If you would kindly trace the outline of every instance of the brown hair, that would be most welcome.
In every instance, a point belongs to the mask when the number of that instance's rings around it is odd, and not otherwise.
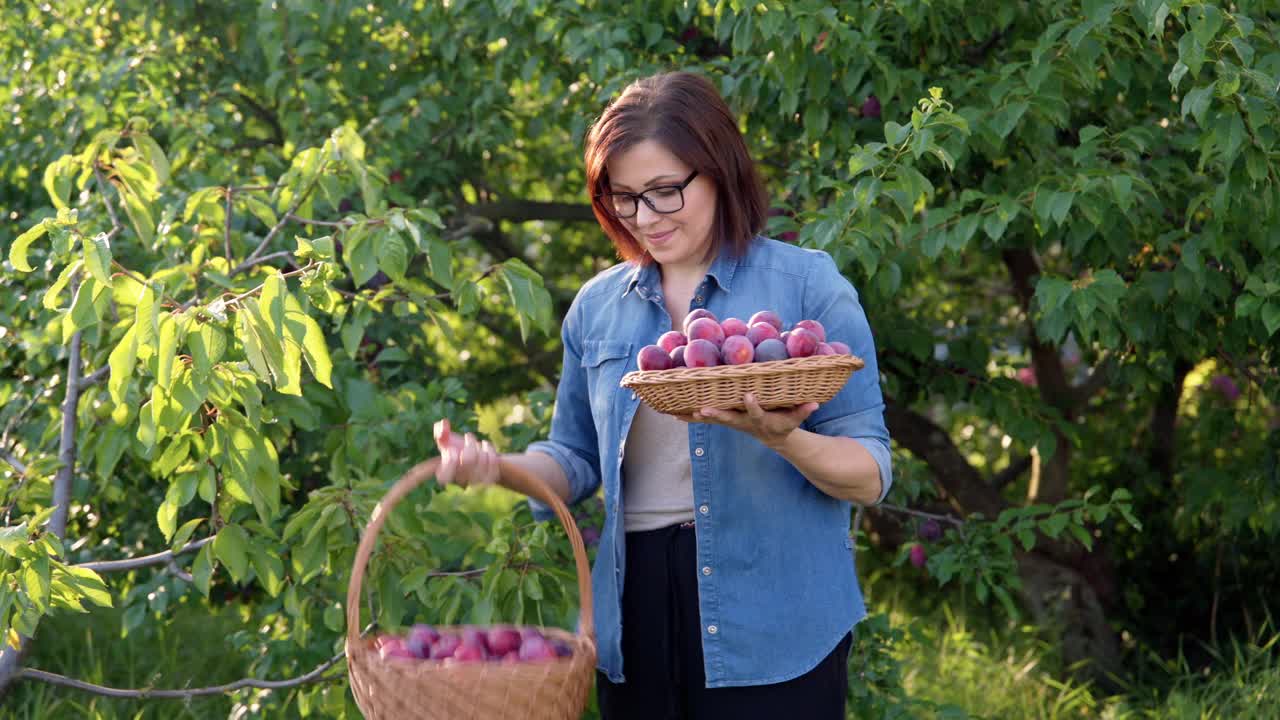
[[[597,196],[610,190],[606,164],[611,157],[645,140],[655,140],[716,185],[717,209],[711,232],[712,240],[709,252],[713,257],[726,243],[737,257],[743,255],[750,242],[765,226],[768,199],[756,167],[749,154],[733,114],[710,81],[699,75],[682,71],[655,75],[634,81],[602,112],[585,139],[585,158],[587,186],[595,216],[624,260],[643,259],[644,251],[622,222],[611,214]]]

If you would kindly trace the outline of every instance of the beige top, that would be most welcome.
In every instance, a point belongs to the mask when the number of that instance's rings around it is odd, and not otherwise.
[[[626,532],[650,530],[694,520],[694,502],[688,436],[688,424],[669,415],[657,412],[641,401],[625,442],[622,472],[624,527]]]

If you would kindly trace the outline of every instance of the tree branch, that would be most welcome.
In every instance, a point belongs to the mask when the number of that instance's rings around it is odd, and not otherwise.
[[[224,257],[229,266],[231,262],[231,251],[230,247],[231,229],[233,217],[233,203],[234,191],[229,185],[226,190],[224,220]]]
[[[254,265],[253,261],[257,259],[283,227],[302,205],[310,194],[318,181],[319,171],[314,180],[300,193],[291,206],[279,219],[260,243],[250,254],[247,258],[230,272],[229,277],[234,277]]]
[[[276,114],[253,98],[242,92],[237,92],[235,98],[226,94],[222,94],[232,103],[247,110],[270,126],[272,133],[272,139],[260,142],[263,144],[273,144],[277,146],[283,146],[286,140],[285,132]]]
[[[244,271],[257,265],[272,261],[273,260],[293,256],[292,251],[279,251],[277,252],[268,254],[243,263],[241,267]]]
[[[578,203],[548,202],[525,200],[503,200],[494,202],[471,205],[465,208],[462,214],[479,216],[494,221],[506,220],[514,222],[523,222],[537,220],[562,221],[595,221],[596,219],[590,205]]]
[[[215,536],[211,536],[187,544],[175,551],[171,550],[148,555],[110,561],[95,561],[77,564],[76,567],[92,570],[98,573],[123,571],[169,563],[177,556],[198,550],[213,540]]]
[[[1033,465],[1033,456],[1029,454],[1010,463],[1010,465],[992,477],[991,484],[996,490],[1001,490],[1014,481]]]
[[[952,524],[959,528],[964,527],[965,521],[951,516],[931,513],[885,503],[882,503],[877,506],[873,506],[884,510],[911,515],[928,519],[932,519],[947,522]]]
[[[108,378],[110,374],[110,366],[106,365],[81,379],[78,388],[82,391]]]
[[[54,509],[48,525],[50,532],[60,540],[64,539],[70,503],[71,488],[76,460],[77,408],[79,397],[82,331],[76,331],[71,337],[66,377],[66,391],[62,407],[62,420],[59,456],[60,466],[54,479],[52,498]],[[31,645],[30,638],[19,634],[16,648],[5,643],[0,651],[0,697],[4,694],[11,682],[26,672],[18,670]]]
[[[1115,353],[1109,353],[1094,369],[1088,377],[1074,389],[1075,396],[1073,402],[1073,406],[1076,414],[1082,412],[1087,406],[1090,400],[1107,386],[1116,363]]]
[[[114,237],[123,227],[113,206],[107,196],[106,189],[110,184],[103,175],[100,170],[95,161],[94,171],[95,177],[99,187],[101,197],[112,224],[112,228],[108,234],[108,238]]]
[[[66,379],[66,391],[62,408],[63,413],[61,431],[59,457],[60,466],[54,480],[52,501],[55,508],[49,523],[49,529],[60,540],[64,539],[70,504],[71,487],[77,458],[76,432],[77,428],[77,420],[76,411],[79,399],[79,391],[82,333],[78,330],[71,338]]]
[[[23,463],[7,451],[0,451],[0,457],[12,467],[21,476],[26,474],[27,468]]]
[[[943,429],[926,417],[895,402],[886,402],[885,417],[886,423],[894,440],[927,463],[939,482],[967,513],[979,512],[988,518],[994,518],[1007,506],[1000,494],[985,482],[979,473],[968,461]]]
[[[340,673],[322,677],[324,672],[344,658],[345,653],[339,653],[303,676],[284,681],[270,681],[247,678],[223,685],[177,690],[135,689],[119,689],[75,680],[61,675],[33,669],[25,669],[18,674],[19,679],[36,680],[110,697],[140,699],[158,698],[177,699],[224,694],[247,688],[256,688],[278,690],[315,682],[327,682],[344,676]]]

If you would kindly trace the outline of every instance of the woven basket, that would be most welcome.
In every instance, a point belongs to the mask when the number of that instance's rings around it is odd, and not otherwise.
[[[762,408],[769,409],[799,405],[808,402],[824,403],[836,395],[854,371],[864,367],[863,359],[850,355],[824,355],[765,362],[698,368],[676,368],[668,370],[634,371],[626,374],[619,383],[638,394],[643,401],[659,412],[674,415],[689,415],[702,408],[745,410],[744,393],[753,392]]]
[[[437,457],[413,467],[396,483],[377,506],[358,546],[347,595],[347,637],[345,650],[352,693],[367,720],[451,720],[507,718],[534,720],[577,720],[584,711],[594,679],[597,651],[594,631],[589,566],[581,535],[566,505],[535,476],[505,461],[499,462],[504,485],[550,505],[568,533],[576,563],[580,602],[579,633],[575,634],[556,628],[538,628],[547,638],[565,640],[573,650],[572,656],[549,660],[517,663],[497,662],[452,663],[396,658],[381,659],[374,638],[359,635],[359,600],[364,572],[380,531],[392,508],[409,492],[435,473],[440,462]],[[438,630],[460,630],[456,627],[437,626]]]

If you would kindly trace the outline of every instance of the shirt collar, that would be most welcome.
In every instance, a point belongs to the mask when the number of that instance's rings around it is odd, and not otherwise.
[[[709,268],[706,276],[714,280],[719,287],[727,293],[731,292],[732,279],[739,264],[739,258],[733,256],[729,247],[725,245],[721,249]],[[642,288],[647,292],[659,284],[659,278],[657,264],[652,261],[641,265],[638,261],[635,267],[630,273],[621,298],[625,296],[638,286]]]

